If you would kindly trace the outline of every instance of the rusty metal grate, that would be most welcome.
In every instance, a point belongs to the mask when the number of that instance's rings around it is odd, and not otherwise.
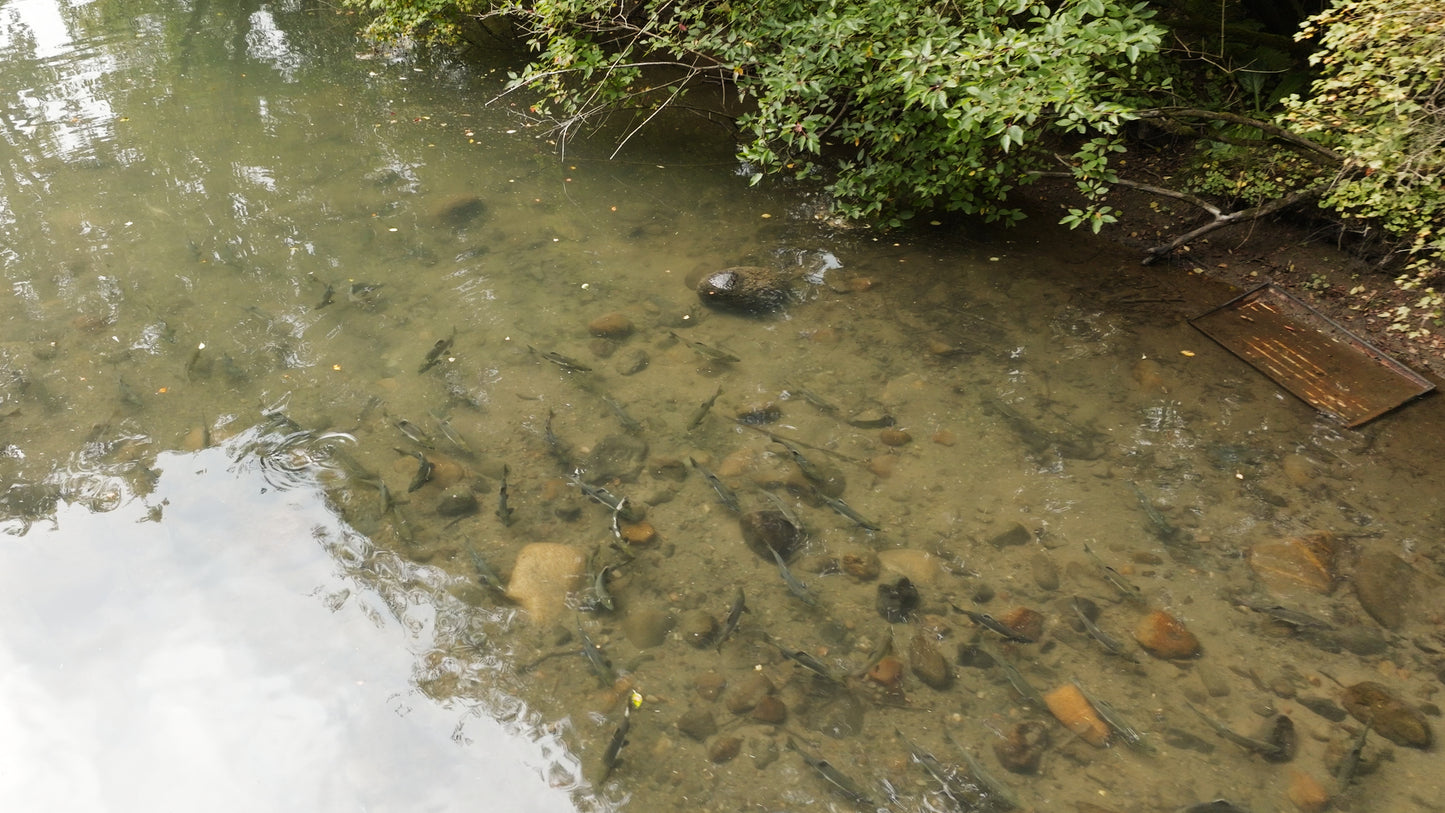
[[[1332,320],[1268,282],[1216,308],[1189,320],[1197,329],[1301,399],[1350,427],[1357,427],[1435,388],[1433,384]]]

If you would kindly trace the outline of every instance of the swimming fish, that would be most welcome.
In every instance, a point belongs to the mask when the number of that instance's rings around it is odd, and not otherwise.
[[[701,403],[691,416],[687,425],[687,430],[690,431],[697,428],[702,422],[710,411],[723,390],[720,385],[711,397]]]
[[[670,335],[678,341],[690,347],[696,352],[710,360],[726,363],[735,363],[741,361],[739,357],[726,351],[695,341],[684,338],[674,331],[669,331]]]
[[[827,761],[815,755],[810,754],[798,747],[795,741],[790,737],[788,746],[798,752],[806,764],[816,772],[838,792],[856,804],[865,806],[871,809],[876,809],[876,805],[857,784]]]
[[[693,458],[689,457],[689,462],[704,478],[716,493],[721,503],[730,510],[734,512],[740,512],[741,508],[740,503],[735,493],[729,488],[714,474],[696,462]]]
[[[818,606],[818,599],[797,577],[793,575],[776,549],[769,545],[768,548],[775,560],[780,574],[788,588],[789,592],[809,606]]]
[[[747,611],[743,589],[739,586],[724,623],[714,637],[714,646],[719,653],[724,643],[738,627],[743,612]]]
[[[433,346],[427,353],[422,364],[418,370],[418,374],[426,372],[438,363],[441,359],[453,346],[456,335],[456,329],[454,326],[449,336],[444,339],[437,340]]]
[[[592,368],[576,360],[562,354],[550,351],[539,351],[529,345],[528,350],[569,372],[591,372]]]

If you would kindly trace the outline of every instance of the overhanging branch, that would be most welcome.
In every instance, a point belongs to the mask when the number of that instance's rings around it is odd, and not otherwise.
[[[1150,248],[1147,252],[1142,264],[1147,265],[1153,264],[1182,246],[1208,233],[1242,221],[1253,220],[1280,211],[1317,195],[1323,191],[1325,184],[1316,184],[1254,207],[1226,214],[1220,214],[1217,209],[1213,210],[1214,217],[1212,221],[1175,238],[1166,243]],[[1142,185],[1130,184],[1119,181],[1121,185],[1135,186],[1137,188],[1146,188]],[[1187,198],[1176,193],[1170,197]]]
[[[1219,121],[1251,127],[1305,151],[1315,154],[1336,164],[1344,164],[1344,157],[1331,149],[1280,126],[1275,124],[1227,112],[1190,108],[1154,108],[1134,112],[1135,117],[1142,119],[1165,118],[1189,118]]]

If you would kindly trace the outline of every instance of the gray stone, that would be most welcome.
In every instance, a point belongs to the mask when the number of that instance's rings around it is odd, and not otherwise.
[[[988,540],[990,544],[999,549],[1006,547],[1022,545],[1032,541],[1033,535],[1029,529],[1020,523],[1015,523],[1013,526],[995,535]]]
[[[1040,552],[1037,552],[1030,557],[1029,565],[1031,574],[1035,582],[1040,588],[1050,592],[1058,590],[1060,586],[1060,575],[1057,566],[1050,557]]]
[[[790,560],[802,543],[803,535],[800,529],[790,521],[784,513],[775,509],[764,509],[746,513],[740,517],[739,523],[744,541],[751,551],[767,562],[774,562],[772,550],[776,552],[785,562]]]
[[[650,356],[646,351],[639,348],[630,350],[620,356],[613,367],[621,376],[631,376],[643,371],[650,365]]]
[[[436,511],[440,516],[447,517],[467,516],[476,513],[478,509],[478,501],[470,489],[464,486],[453,486],[442,493],[438,500]]]
[[[1352,581],[1357,599],[1369,615],[1387,629],[1397,630],[1405,623],[1408,606],[1413,594],[1413,571],[1408,564],[1393,554],[1381,551],[1373,551],[1362,554],[1356,566]]]
[[[725,703],[730,712],[737,714],[743,714],[753,710],[761,699],[772,694],[776,690],[768,678],[760,672],[753,672],[733,683],[732,688],[727,692]]]
[[[951,686],[953,677],[952,671],[947,659],[943,655],[934,639],[928,634],[920,632],[912,638],[909,649],[910,664],[914,673],[924,684],[941,691],[946,690]]]
[[[597,444],[583,462],[584,478],[590,483],[596,484],[614,480],[633,482],[641,471],[648,452],[648,444],[644,441],[631,435],[608,435]]]
[[[679,731],[689,737],[700,742],[717,733],[718,727],[712,713],[705,709],[699,708],[693,708],[684,713],[678,720],[676,724]]]
[[[710,307],[752,314],[763,314],[779,310],[788,302],[789,292],[786,281],[780,273],[771,268],[756,266],[739,266],[725,269],[707,275],[698,283],[697,292],[701,301]]]

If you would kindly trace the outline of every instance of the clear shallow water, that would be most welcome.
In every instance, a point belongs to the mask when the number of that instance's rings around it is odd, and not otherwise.
[[[682,127],[634,143],[620,162],[575,143],[565,158],[514,114],[482,106],[498,89],[485,70],[391,59],[356,43],[330,11],[302,6],[63,6],[10,3],[2,7],[5,85],[19,88],[5,118],[0,263],[9,290],[0,313],[6,598],[4,644],[18,666],[5,694],[24,709],[20,802],[71,790],[43,780],[66,731],[71,776],[92,776],[97,808],[165,807],[175,784],[118,782],[138,769],[125,730],[155,728],[154,753],[186,743],[212,784],[281,783],[297,804],[449,809],[489,801],[504,809],[849,808],[788,745],[825,757],[881,802],[886,779],[904,810],[948,807],[894,729],[953,766],[963,759],[943,731],[1005,779],[1027,809],[1166,810],[1223,794],[1253,810],[1286,809],[1295,771],[1328,785],[1328,749],[1347,743],[1359,724],[1338,718],[1338,686],[1373,679],[1438,715],[1441,412],[1433,400],[1355,433],[1331,427],[1180,322],[1227,296],[1197,278],[1139,273],[1134,259],[1042,226],[1001,235],[952,227],[896,239],[824,229],[804,196],[747,189],[715,135]],[[1046,634],[1035,644],[992,643],[1037,690],[1079,682],[1127,712],[1158,752],[1092,747],[1022,702],[1002,673],[961,652],[986,633],[949,605],[1000,616],[1022,605],[1042,613]],[[468,547],[506,577],[537,542],[561,543],[611,566],[615,610],[538,622],[478,584]],[[811,608],[788,594],[774,564],[756,556],[689,458],[721,474],[749,512],[781,501],[810,531],[793,568],[821,604]],[[703,310],[690,286],[700,274],[735,264],[771,265],[794,279],[795,302],[779,317],[750,319]],[[876,593],[903,573],[919,583],[922,617],[891,632],[906,674],[899,695],[860,678],[832,688],[779,653],[802,649],[835,674],[859,671],[887,634]],[[1346,810],[1372,798],[1394,810],[1433,810],[1435,753],[1370,742],[1376,768],[1338,802]],[[556,459],[599,473],[596,448],[648,446],[605,484],[644,508],[658,538],[623,554],[611,549],[611,513],[580,495]],[[1125,603],[1083,550],[1084,542],[1203,640],[1197,660],[1154,660],[1129,642],[1145,610]],[[1338,536],[1337,586],[1325,593],[1265,583],[1249,552],[1318,530]],[[1222,741],[1186,709],[1187,700],[1251,734],[1270,710],[1289,713],[1303,736],[1295,761],[1272,765]],[[1375,551],[1401,556],[1413,584],[1398,629],[1386,632],[1363,608],[1349,580]],[[843,476],[845,501],[882,530],[871,534],[816,501],[783,447],[731,418],[777,410],[771,430]],[[1002,732],[1028,720],[1046,723],[1052,740],[1037,774],[1008,774],[991,753]],[[1074,594],[1100,605],[1099,625],[1128,644],[1138,664],[1108,656],[1069,624]],[[1345,639],[1292,632],[1238,606],[1239,595],[1326,618]],[[780,724],[729,710],[735,693],[756,674],[767,676],[787,718]],[[750,609],[722,648],[690,646],[689,632],[721,621],[740,586]],[[912,670],[920,629],[951,665],[952,684],[933,689]],[[600,766],[632,687],[641,693],[620,762],[605,783]],[[625,679],[605,686],[577,653],[585,630]],[[630,336],[599,340],[587,326],[608,313],[627,317]],[[444,489],[479,500],[475,515],[443,516]],[[883,556],[879,581],[845,574],[844,556],[866,561]],[[239,745],[268,729],[288,732],[275,754]],[[699,743],[676,726],[686,713],[719,725]],[[710,362],[678,337],[730,350],[737,363]],[[117,618],[98,656],[90,617]],[[910,440],[855,420],[887,414]],[[252,709],[214,718],[205,696]],[[420,450],[437,469],[411,493]],[[433,436],[428,450],[397,428],[404,420]],[[37,641],[71,642],[78,659],[56,657]],[[504,471],[513,521],[495,515]],[[569,371],[541,355],[558,352],[593,370]],[[442,417],[474,452],[438,437]],[[453,344],[421,373],[429,349],[450,337]],[[720,391],[711,412],[691,428],[698,405]]]

